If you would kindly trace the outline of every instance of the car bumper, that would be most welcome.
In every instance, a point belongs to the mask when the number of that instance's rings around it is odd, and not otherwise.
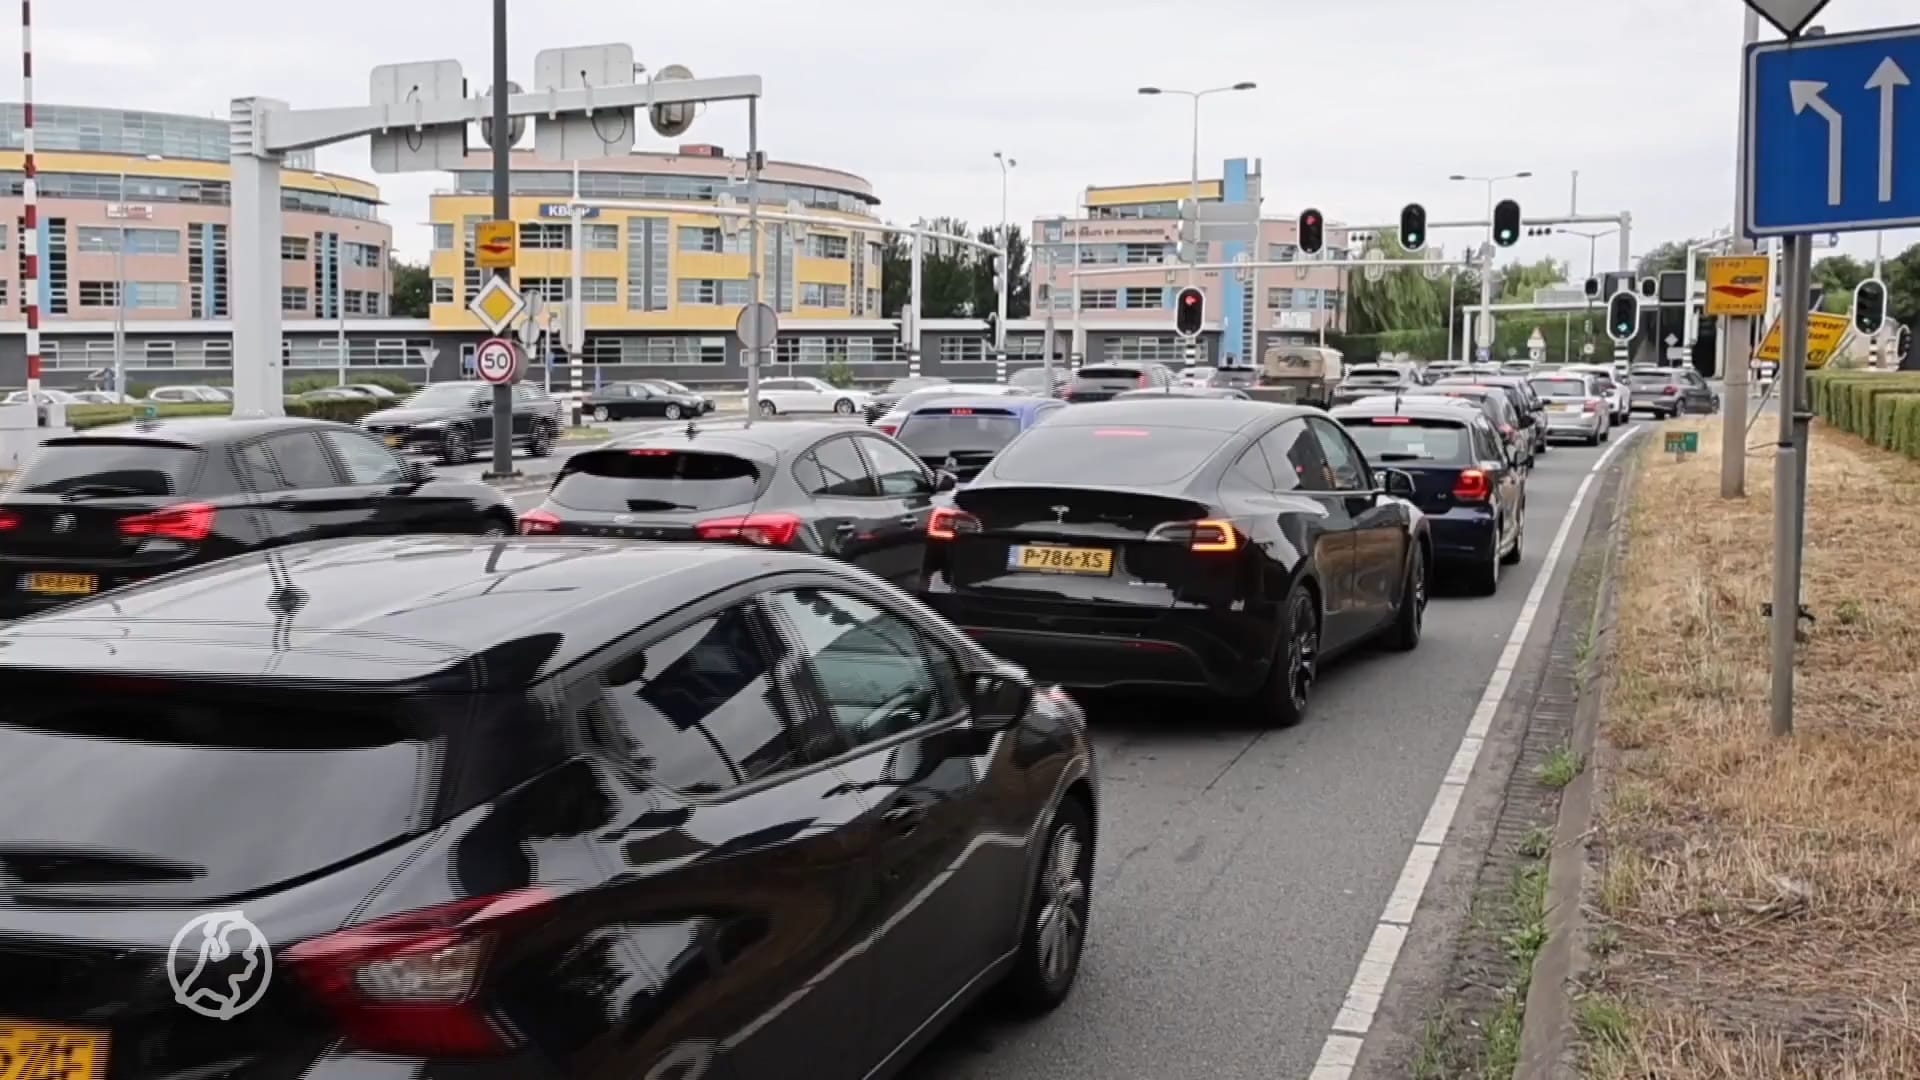
[[[56,557],[43,560],[27,559],[0,559],[0,619],[16,619],[49,611],[193,565],[199,560],[191,557],[173,561],[132,566],[121,563],[110,565],[76,559],[62,560]],[[27,577],[31,574],[83,575],[93,577],[98,587],[87,593],[43,593],[27,588]]]
[[[1605,421],[1605,414],[1597,411],[1593,413],[1576,413],[1570,414],[1548,413],[1546,432],[1549,438],[1584,438],[1597,437],[1602,431]]]
[[[1675,412],[1679,409],[1681,399],[1677,396],[1643,396],[1637,395],[1631,400],[1630,411]]]
[[[1242,696],[1260,685],[1270,660],[1275,628],[1257,619],[1198,609],[1169,609],[1003,599],[947,591],[936,582],[922,595],[925,602],[991,651],[1026,668],[1037,681],[1082,689],[1102,689],[1123,686],[1199,688],[1221,695]]]
[[[1436,561],[1482,563],[1490,559],[1497,540],[1497,516],[1490,507],[1456,508],[1442,513],[1426,512]]]

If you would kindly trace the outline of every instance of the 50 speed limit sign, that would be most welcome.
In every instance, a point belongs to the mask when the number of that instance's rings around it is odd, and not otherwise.
[[[497,337],[487,339],[480,344],[475,354],[475,367],[480,378],[492,384],[504,384],[516,381],[520,375],[521,359],[518,347],[511,339]]]

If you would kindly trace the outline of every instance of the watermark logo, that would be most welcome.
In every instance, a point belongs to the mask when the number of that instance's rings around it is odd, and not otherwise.
[[[238,910],[202,914],[188,921],[173,937],[168,954],[168,976],[176,1001],[199,1015],[221,1020],[230,1020],[257,1005],[271,982],[272,953],[264,934]]]

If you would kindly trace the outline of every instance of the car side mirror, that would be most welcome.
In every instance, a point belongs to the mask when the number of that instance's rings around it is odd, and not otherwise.
[[[1030,677],[1023,671],[1009,666],[973,675],[970,683],[969,703],[975,727],[982,730],[997,732],[1012,728],[1025,716],[1032,703],[1035,689]]]
[[[1412,476],[1404,470],[1388,468],[1380,470],[1382,474],[1383,488],[1386,494],[1403,499],[1413,499],[1416,494],[1416,487]]]
[[[958,478],[954,473],[944,470],[936,470],[934,489],[936,493],[950,492],[956,489],[958,485]]]

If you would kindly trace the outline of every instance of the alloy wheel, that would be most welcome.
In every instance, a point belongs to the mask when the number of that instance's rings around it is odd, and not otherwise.
[[[1318,621],[1311,596],[1303,592],[1296,601],[1290,619],[1292,635],[1288,645],[1288,690],[1295,709],[1304,712],[1307,705],[1315,672],[1319,639]]]
[[[1036,921],[1036,937],[1040,972],[1049,986],[1057,986],[1071,973],[1078,958],[1083,938],[1083,909],[1088,887],[1082,877],[1083,845],[1076,827],[1071,822],[1060,825],[1049,846],[1043,879],[1043,900]]]

